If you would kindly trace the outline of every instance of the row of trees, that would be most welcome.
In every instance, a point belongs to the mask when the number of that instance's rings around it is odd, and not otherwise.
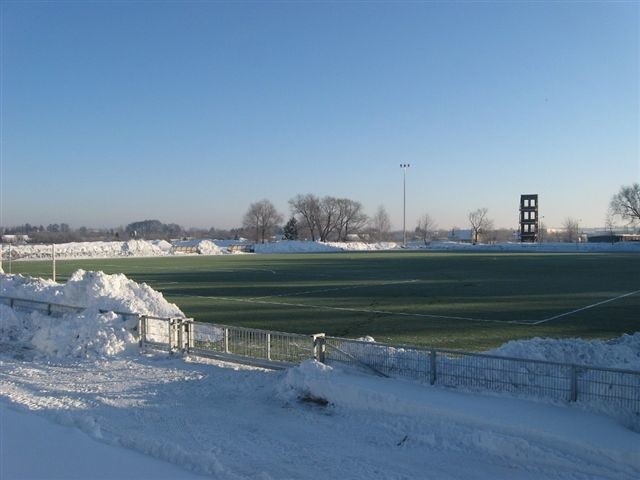
[[[362,203],[351,199],[326,196],[321,198],[312,194],[299,194],[289,200],[291,215],[284,227],[280,227],[284,218],[269,200],[265,199],[251,204],[243,219],[243,228],[226,229],[202,229],[194,228],[186,229],[176,224],[165,224],[157,220],[144,220],[131,223],[125,227],[106,229],[89,229],[85,227],[73,229],[66,223],[35,226],[28,223],[16,227],[0,228],[0,234],[26,234],[36,242],[54,243],[74,241],[125,240],[130,238],[167,239],[185,237],[230,239],[246,236],[263,243],[277,233],[287,239],[305,239],[325,241],[345,241],[355,234],[366,240],[381,241],[390,240],[391,224],[387,210],[381,205],[371,217],[366,216]],[[618,218],[632,225],[640,225],[640,184],[635,184],[624,186],[611,199],[605,223],[605,228],[613,234]],[[496,230],[486,208],[481,208],[467,213],[471,234],[471,241],[480,242],[502,241],[509,238],[509,229]],[[427,243],[436,237],[446,236],[448,231],[438,230],[438,226],[427,213],[419,218],[413,236]],[[564,220],[562,230],[551,234],[548,240],[576,242],[580,234],[579,220],[570,217]],[[545,240],[546,229],[540,223],[539,240]]]
[[[389,215],[381,205],[372,217],[367,216],[361,203],[352,199],[327,196],[321,198],[312,194],[299,194],[288,201],[292,216],[283,228],[283,238],[292,240],[300,238],[323,241],[346,241],[352,233],[373,241],[383,241],[388,239],[391,228]],[[283,217],[269,200],[265,199],[250,205],[243,222],[244,230],[256,241],[264,242],[271,237],[278,226],[283,221]],[[633,224],[640,222],[640,185],[635,184],[621,188],[611,201],[606,223],[608,229],[613,230],[614,218],[618,217]],[[473,243],[503,240],[509,237],[508,230],[496,230],[493,222],[488,216],[488,208],[480,208],[467,213]],[[580,234],[579,220],[570,217],[564,220],[562,231],[554,233],[550,240],[576,242]],[[437,225],[430,215],[424,214],[419,218],[415,233],[416,237],[427,243],[437,234]],[[545,240],[546,230],[540,223],[539,240]]]
[[[392,227],[389,216],[384,207],[380,206],[374,215],[370,218],[365,214],[363,205],[359,202],[351,199],[326,196],[321,198],[312,194],[299,194],[288,201],[292,215],[283,229],[284,238],[294,240],[299,238],[323,241],[346,241],[351,235],[359,234],[375,240],[386,240]],[[263,199],[250,205],[243,219],[243,226],[255,241],[264,242],[271,237],[279,224],[283,221],[283,217],[269,200]]]

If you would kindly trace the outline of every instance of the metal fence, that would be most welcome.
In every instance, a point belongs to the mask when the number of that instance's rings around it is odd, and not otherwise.
[[[375,343],[326,336],[325,362],[347,364],[369,370],[383,376],[407,377],[425,383],[482,392],[508,393],[529,397],[544,398],[559,401],[579,402],[601,406],[606,409],[621,410],[640,416],[640,371],[606,368],[518,358],[442,349],[435,349]]]
[[[165,319],[140,315],[138,327],[140,345],[143,352],[149,349],[226,359],[239,360],[250,363],[282,368],[300,363],[317,355],[313,350],[317,348],[318,340],[313,336],[255,329],[226,325],[198,322],[188,318],[175,318]]]
[[[386,377],[404,377],[424,383],[481,392],[508,393],[528,397],[544,398],[564,402],[579,402],[608,411],[621,411],[632,415],[640,423],[640,371],[596,367],[491,355],[453,350],[375,343],[327,336],[323,334],[303,335],[200,322],[185,318],[162,318],[123,312],[113,312],[122,315],[136,316],[138,320],[138,335],[142,352],[151,349],[225,359],[266,366],[283,368],[312,358],[324,363],[349,365]],[[37,310],[50,315],[57,315],[82,311],[81,307],[5,297],[0,297],[0,302],[17,309]]]

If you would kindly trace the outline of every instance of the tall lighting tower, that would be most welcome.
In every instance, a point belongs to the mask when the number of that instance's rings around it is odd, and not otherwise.
[[[400,167],[403,171],[403,246],[406,246],[406,171],[410,166],[410,164],[400,164]]]

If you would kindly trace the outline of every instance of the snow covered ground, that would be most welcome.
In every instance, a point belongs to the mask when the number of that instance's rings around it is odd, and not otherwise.
[[[640,436],[615,419],[573,407],[500,396],[481,395],[425,386],[403,380],[376,378],[310,361],[286,371],[271,371],[194,358],[184,359],[159,354],[139,355],[127,315],[99,312],[104,308],[122,312],[180,315],[178,308],[166,302],[159,293],[119,275],[79,271],[64,285],[16,276],[0,275],[0,295],[20,291],[26,297],[88,306],[87,310],[57,318],[0,307],[0,479],[35,478],[154,478],[283,479],[329,478],[460,479],[640,479]],[[624,362],[640,357],[638,343],[625,339],[613,344],[588,348],[591,342],[582,342],[592,361],[599,356]],[[517,342],[503,346],[510,355],[523,351],[548,356],[554,351],[553,341],[537,343]],[[555,345],[558,350],[580,349],[580,341]]]
[[[79,258],[102,258],[183,255],[220,255],[230,253],[229,247],[243,242],[205,239],[199,240],[176,241],[172,244],[165,241],[132,240],[125,242],[89,242],[58,244],[55,248],[56,258],[64,259]],[[453,251],[460,250],[464,251],[547,252],[640,252],[640,242],[623,242],[614,244],[602,243],[544,243],[540,244],[502,243],[488,245],[451,242],[433,242],[429,245],[419,242],[408,243],[406,250]],[[296,241],[279,241],[265,244],[255,244],[255,253],[262,254],[289,253],[317,253],[328,252],[393,250],[402,248],[400,244],[392,242],[365,243],[361,242],[324,242]],[[52,255],[52,245],[28,245],[4,245],[2,251],[2,260],[7,261],[10,250],[12,260],[27,260],[50,259]]]

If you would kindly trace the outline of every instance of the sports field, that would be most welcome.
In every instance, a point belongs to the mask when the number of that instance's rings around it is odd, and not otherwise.
[[[369,335],[380,341],[480,350],[496,346],[511,339],[547,336],[613,337],[640,330],[640,254],[551,254],[382,252],[375,253],[197,256],[57,261],[58,281],[64,280],[78,268],[125,274],[136,281],[147,283],[181,308],[186,314],[198,320],[299,333],[325,333],[336,336],[357,337]],[[51,275],[50,262],[13,262],[12,272],[47,277]]]

